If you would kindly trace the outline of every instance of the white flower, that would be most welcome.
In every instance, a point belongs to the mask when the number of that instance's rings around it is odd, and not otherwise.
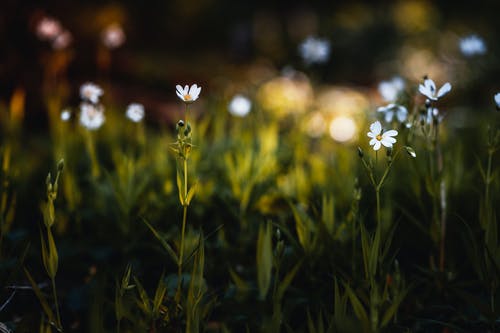
[[[66,109],[62,111],[60,117],[62,121],[66,122],[70,120],[71,118],[71,112],[68,110]]]
[[[494,98],[496,105],[496,107],[499,111],[500,109],[500,91],[498,94],[497,92],[494,96]]]
[[[403,91],[405,87],[405,83],[401,77],[395,77],[388,81],[382,81],[378,86],[378,88],[379,92],[385,101],[390,102],[394,102],[397,98],[399,94]]]
[[[468,56],[481,55],[486,53],[487,49],[485,44],[482,38],[481,38],[476,35],[471,35],[460,39],[459,44],[460,50],[464,56]]]
[[[406,107],[392,103],[382,107],[377,108],[377,112],[381,112],[385,114],[384,120],[388,123],[392,122],[395,114],[397,116],[396,117],[400,123],[403,123],[407,118],[408,112],[406,108]]]
[[[195,84],[193,84],[190,88],[187,84],[183,89],[181,85],[176,85],[176,93],[178,97],[186,103],[191,103],[197,100],[201,91],[201,87],[199,87]]]
[[[122,28],[119,24],[115,23],[113,23],[104,29],[101,35],[101,38],[103,43],[106,47],[110,49],[114,49],[119,47],[125,42],[126,38],[125,34]]]
[[[328,40],[309,36],[300,44],[299,48],[299,52],[301,56],[306,64],[319,63],[324,63],[329,60],[330,52],[330,43]]]
[[[419,85],[419,92],[425,96],[429,99],[433,101],[437,101],[437,100],[445,95],[450,91],[452,87],[450,83],[448,82],[443,85],[439,90],[436,90],[436,86],[433,80],[426,78],[424,81],[424,83]]]
[[[228,106],[228,111],[234,116],[240,117],[244,117],[250,112],[252,105],[252,101],[251,103],[250,99],[243,95],[239,94],[236,94],[231,100]]]
[[[71,44],[72,40],[72,36],[70,32],[66,30],[63,31],[63,32],[56,36],[52,43],[52,47],[57,50],[61,50],[66,48]]]
[[[92,104],[96,104],[99,102],[99,98],[103,95],[103,91],[98,85],[89,82],[82,85],[80,89],[80,93],[81,97],[84,101],[88,101],[94,103]]]
[[[104,124],[105,120],[104,111],[102,105],[96,105],[83,102],[80,106],[80,119],[79,117],[80,124],[90,130],[96,130]]]
[[[143,105],[138,103],[133,103],[129,105],[128,106],[126,112],[126,117],[132,121],[137,123],[141,121],[144,117],[145,113]]]
[[[36,32],[38,36],[41,40],[46,40],[50,41],[57,37],[62,31],[62,27],[59,21],[53,18],[49,17],[43,17],[38,23],[36,28]]]
[[[372,138],[369,143],[370,147],[371,145],[376,152],[381,148],[381,144],[388,148],[391,148],[396,141],[394,137],[399,133],[395,130],[390,130],[382,133],[382,127],[380,122],[376,121],[370,125],[370,132],[366,133],[368,137]]]

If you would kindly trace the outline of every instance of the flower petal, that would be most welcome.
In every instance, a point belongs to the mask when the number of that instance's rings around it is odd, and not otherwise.
[[[402,123],[403,122],[406,120],[408,113],[407,108],[403,106],[399,106],[396,114],[398,121]]]
[[[394,116],[394,112],[391,110],[387,110],[385,114],[385,122],[389,123],[392,122]]]
[[[380,141],[377,140],[374,145],[373,148],[376,152],[377,151],[381,148],[381,144]]]
[[[380,140],[378,140],[374,138],[370,140],[369,143],[370,146],[374,145]]]
[[[379,142],[383,145],[388,148],[391,148],[393,146],[393,142],[392,142],[387,139],[391,139],[389,138],[381,138],[383,139]]]
[[[382,135],[383,138],[388,137],[397,136],[398,134],[399,133],[395,130],[391,130],[384,132]]]
[[[451,89],[452,87],[450,83],[448,82],[447,82],[440,88],[437,94],[438,99],[439,98],[443,96],[448,93]]]
[[[500,93],[498,93],[494,95],[494,99],[498,107],[499,106],[500,108]]]
[[[429,91],[430,91],[432,95],[434,95],[436,90],[436,86],[433,80],[431,79],[425,79],[424,82],[424,84]]]
[[[432,94],[429,89],[421,84],[419,86],[419,92],[423,95],[430,99],[434,99],[434,96],[433,98]]]
[[[370,130],[375,136],[380,134],[382,130],[382,127],[380,122],[378,120],[370,125]]]

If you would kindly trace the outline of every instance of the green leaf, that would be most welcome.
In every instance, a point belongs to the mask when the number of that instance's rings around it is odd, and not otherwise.
[[[162,305],[165,295],[167,291],[167,286],[164,280],[164,278],[163,273],[158,283],[157,287],[153,301],[153,312],[156,316],[157,315],[159,314],[160,306]]]
[[[134,276],[134,280],[137,288],[138,294],[139,292],[140,302],[138,299],[138,304],[141,309],[147,316],[151,316],[152,315],[152,311],[150,301],[148,296],[145,290],[139,280]]]
[[[382,318],[381,325],[381,327],[385,327],[390,321],[394,316],[399,308],[400,305],[403,300],[406,296],[409,290],[410,289],[407,289],[397,295],[390,306],[389,307]]]
[[[257,275],[259,291],[259,295],[261,299],[265,299],[270,286],[271,280],[271,275],[273,258],[272,247],[272,234],[271,223],[265,223],[267,225],[261,224],[259,231],[257,242],[257,253],[256,257],[257,267]]]
[[[186,204],[189,205],[196,191],[198,182],[195,182],[189,190],[187,196],[186,200]]]
[[[182,206],[186,205],[185,204],[183,194],[184,193],[183,184],[180,173],[178,171],[176,174],[176,178],[178,190],[179,199]]]
[[[146,224],[153,234],[160,242],[164,248],[174,261],[176,263],[179,261],[178,257],[174,250],[171,247],[161,235],[157,232],[155,228],[151,225],[143,218],[140,219]]]
[[[348,284],[345,284],[346,292],[348,296],[354,311],[357,317],[362,321],[364,325],[368,325],[368,327],[370,323],[365,309],[359,299],[351,288]]]
[[[31,275],[27,269],[23,267],[23,268],[28,280],[30,283],[36,296],[40,302],[42,306],[42,308],[49,319],[49,321],[54,323],[56,322],[54,314],[51,309],[47,301],[43,295],[41,291]]]
[[[54,239],[52,235],[51,228],[47,229],[48,247],[49,254],[48,258],[49,268],[49,276],[53,279],[54,279],[57,273],[58,267],[58,254]]]
[[[241,292],[245,292],[249,290],[250,289],[248,283],[243,280],[232,268],[229,268],[229,272],[232,279],[236,286],[237,290]]]
[[[277,291],[277,299],[280,300],[283,298],[285,291],[286,291],[293,280],[303,262],[302,258],[287,274],[279,284]]]

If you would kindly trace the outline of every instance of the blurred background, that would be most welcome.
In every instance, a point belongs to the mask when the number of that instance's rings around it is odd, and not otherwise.
[[[25,89],[27,108],[26,122],[36,128],[43,127],[44,106],[41,89],[48,61],[52,53],[63,52],[68,53],[61,66],[70,85],[68,104],[77,100],[77,87],[85,81],[108,80],[115,96],[126,96],[141,101],[154,115],[154,121],[169,119],[169,103],[174,100],[173,86],[177,83],[199,82],[207,96],[219,98],[224,90],[237,90],[243,84],[257,85],[288,69],[303,71],[312,79],[326,84],[356,86],[373,89],[379,81],[388,79],[397,74],[416,82],[427,74],[437,82],[451,81],[455,88],[467,93],[454,94],[454,105],[466,101],[482,108],[498,87],[497,81],[500,74],[499,53],[498,1],[488,0],[462,4],[454,1],[340,1],[264,1],[240,2],[224,0],[141,1],[24,1],[6,0],[1,3],[0,20],[0,100],[7,101],[17,87]],[[323,38],[330,43],[330,56],[324,63],[306,65],[297,48],[309,35]],[[70,33],[71,41],[58,50],[37,34],[37,26],[44,17],[54,18]],[[479,36],[485,43],[488,52],[470,58],[460,53],[459,40],[472,34]],[[125,37],[118,47],[110,48],[109,53],[103,52],[102,33],[111,25],[120,26]]]

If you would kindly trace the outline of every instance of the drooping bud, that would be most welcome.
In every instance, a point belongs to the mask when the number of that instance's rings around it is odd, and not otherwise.
[[[404,147],[409,156],[413,157],[411,158],[416,158],[416,153],[412,147],[406,146]]]
[[[360,149],[362,148],[358,146],[357,148],[358,152],[358,156],[361,158],[365,157],[364,156],[364,153],[362,149]]]

